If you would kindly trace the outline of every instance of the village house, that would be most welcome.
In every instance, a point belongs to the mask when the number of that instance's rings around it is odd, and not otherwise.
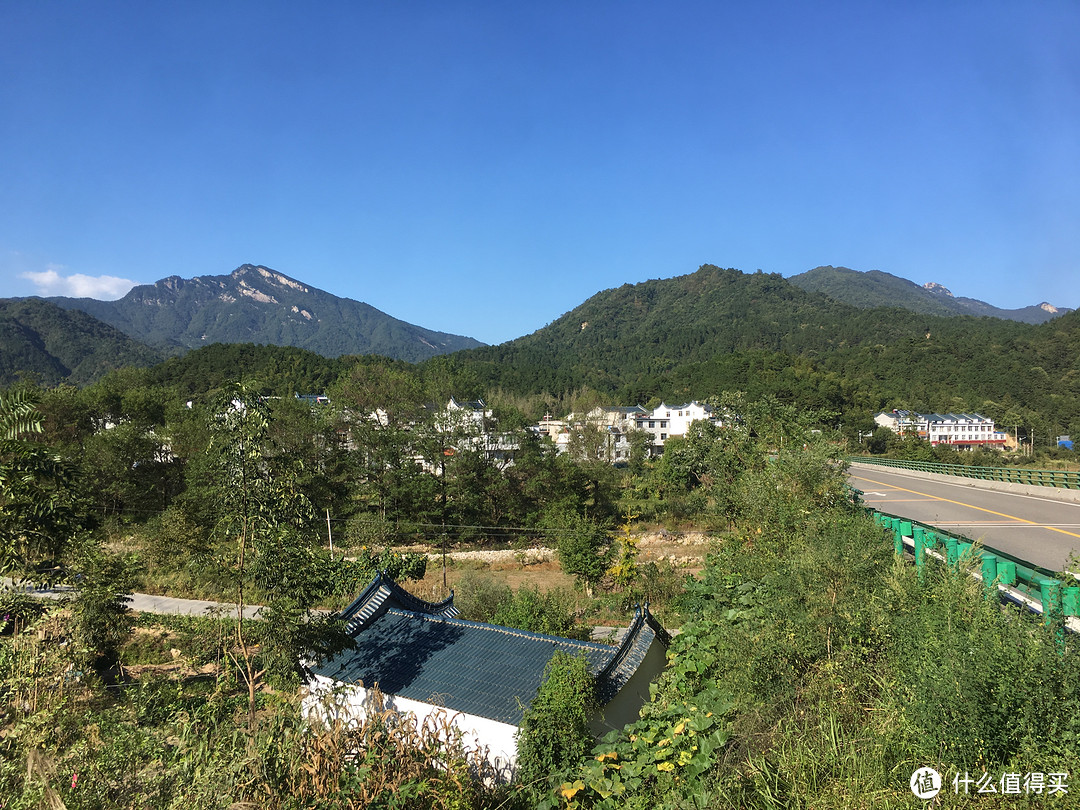
[[[596,681],[601,706],[590,722],[595,738],[635,720],[649,696],[649,684],[664,667],[669,636],[644,606],[637,611],[620,644],[614,645],[563,638],[459,619],[452,597],[434,604],[414,596],[381,573],[341,615],[356,646],[323,663],[310,665],[305,712],[325,720],[358,721],[377,708],[379,690],[384,707],[413,717],[417,724],[438,713],[459,730],[466,745],[484,748],[489,765],[501,780],[512,778],[517,762],[517,734],[524,713],[538,692],[548,662],[557,650],[586,657]]]
[[[636,417],[636,427],[651,434],[654,453],[659,453],[667,439],[677,436],[685,436],[691,423],[698,421],[708,421],[718,425],[722,424],[722,419],[711,406],[695,401],[679,405],[669,405],[662,403],[650,412],[646,412]]]

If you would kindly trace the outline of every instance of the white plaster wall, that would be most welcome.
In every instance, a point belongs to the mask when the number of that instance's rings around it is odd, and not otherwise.
[[[486,718],[452,711],[447,708],[394,695],[383,695],[383,707],[411,717],[419,729],[428,717],[438,720],[444,716],[461,735],[462,742],[469,749],[485,749],[485,756],[494,773],[501,781],[509,781],[515,772],[517,755],[516,738],[518,727]],[[344,722],[363,720],[374,706],[372,691],[361,686],[344,684],[316,675],[308,688],[308,695],[303,698],[303,708],[306,715],[328,722],[339,719]]]

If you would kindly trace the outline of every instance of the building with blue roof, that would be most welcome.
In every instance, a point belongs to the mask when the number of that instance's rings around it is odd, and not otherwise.
[[[384,707],[415,715],[418,724],[432,714],[444,713],[470,746],[486,748],[489,764],[507,779],[516,768],[516,737],[523,713],[537,694],[549,659],[559,650],[586,658],[596,679],[601,708],[590,724],[595,737],[634,721],[649,696],[649,684],[664,667],[669,636],[646,608],[639,609],[618,646],[546,635],[460,619],[451,597],[436,604],[415,597],[381,573],[341,615],[355,646],[327,661],[310,667],[308,711],[332,719],[361,719],[377,706],[376,688],[383,697]]]

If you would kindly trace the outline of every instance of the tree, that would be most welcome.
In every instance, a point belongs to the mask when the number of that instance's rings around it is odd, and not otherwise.
[[[393,521],[431,519],[436,501],[432,476],[417,464],[418,457],[436,459],[442,450],[430,429],[431,413],[425,406],[424,392],[415,373],[404,366],[385,362],[362,363],[355,365],[331,392],[342,428],[348,431],[351,461],[360,511],[375,513],[381,518]]]
[[[248,687],[250,719],[254,720],[257,684],[265,673],[281,679],[296,671],[301,654],[324,655],[340,649],[343,641],[336,623],[307,613],[323,593],[322,558],[314,545],[316,514],[310,502],[298,488],[299,469],[294,457],[276,451],[271,441],[271,413],[264,399],[255,395],[250,388],[240,386],[223,396],[210,414],[209,472],[212,476],[219,518],[215,528],[219,557],[231,578],[237,611],[236,640],[241,660],[237,661]],[[243,612],[254,590],[267,605],[263,621],[249,622]]]
[[[0,574],[18,573],[31,576],[36,565],[48,561],[57,562],[71,545],[80,526],[74,504],[75,470],[46,445],[28,438],[42,433],[40,417],[32,398],[26,391],[14,390],[0,395]]]
[[[549,531],[556,533],[556,548],[561,567],[576,578],[590,596],[594,587],[599,583],[608,569],[612,554],[608,532],[604,527],[574,512],[561,512],[548,520]]]
[[[119,660],[119,648],[130,634],[134,621],[127,604],[133,584],[133,567],[130,561],[118,556],[109,554],[96,545],[88,542],[81,545],[72,562],[76,585],[75,595],[70,603],[74,619],[74,638],[84,649],[89,663],[101,670],[111,669]]]

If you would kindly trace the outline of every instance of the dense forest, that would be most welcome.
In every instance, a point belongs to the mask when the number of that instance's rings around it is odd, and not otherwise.
[[[40,299],[0,300],[0,386],[9,385],[20,379],[54,385],[65,383],[86,386],[110,371],[127,366],[145,367],[161,361],[162,355],[112,327],[80,311],[67,311]]]

